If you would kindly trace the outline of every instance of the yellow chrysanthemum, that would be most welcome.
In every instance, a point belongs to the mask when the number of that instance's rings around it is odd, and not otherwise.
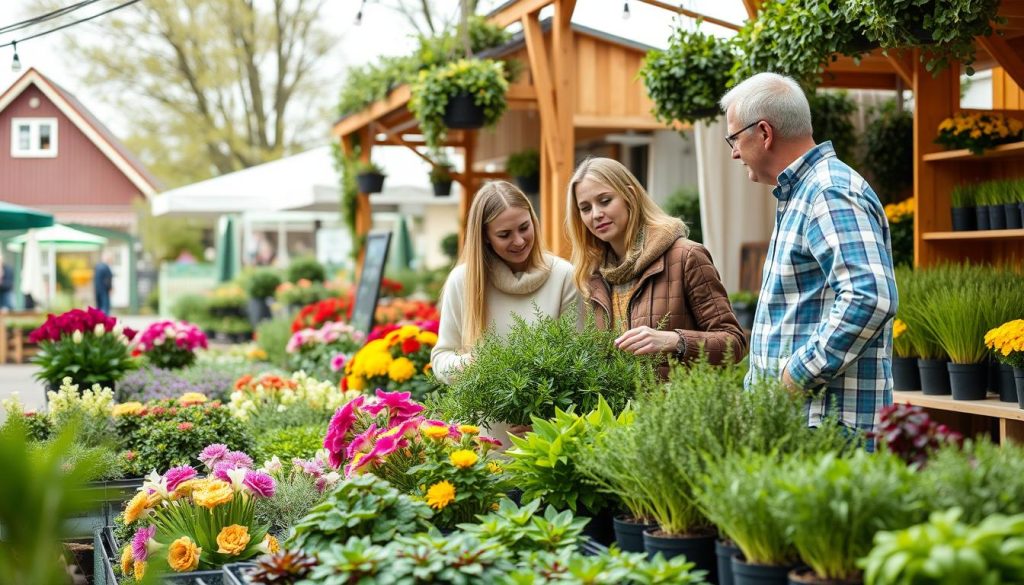
[[[449,434],[448,426],[432,424],[422,426],[422,431],[423,435],[431,439],[438,440],[446,438]]]
[[[472,425],[464,424],[458,426],[458,430],[463,434],[471,435],[475,435],[479,434],[480,430],[478,426]]]
[[[206,396],[197,392],[187,392],[178,399],[179,405],[185,406],[204,403],[208,400]]]
[[[427,491],[426,502],[431,508],[437,510],[442,510],[455,500],[456,492],[454,485],[445,480],[432,485]]]
[[[197,505],[211,509],[223,504],[227,503],[233,500],[234,496],[234,491],[229,483],[216,479],[214,479],[200,489],[194,491],[192,495],[193,500]]]
[[[894,339],[899,338],[902,334],[906,332],[907,326],[903,321],[899,319],[895,319],[893,326],[893,335]]]
[[[176,540],[170,545],[168,553],[168,563],[171,569],[177,572],[185,572],[194,570],[198,567],[200,555],[202,551],[189,537],[181,537]]]
[[[421,331],[420,327],[413,325],[405,325],[397,330],[398,338],[402,341],[412,338],[416,338]]]
[[[465,469],[471,467],[477,462],[479,458],[477,454],[470,450],[462,449],[452,452],[450,455],[450,462],[456,467],[460,469]]]
[[[217,552],[221,554],[236,555],[241,554],[247,547],[251,538],[247,526],[233,524],[223,528],[215,539],[218,546]]]
[[[347,388],[351,390],[356,390],[360,391],[366,389],[366,379],[359,375],[350,375],[346,377],[347,383]]]
[[[389,378],[394,381],[400,383],[409,380],[416,372],[416,366],[412,361],[405,357],[400,357],[393,360],[388,367],[387,373]]]
[[[152,500],[145,491],[140,491],[130,500],[126,506],[124,514],[124,521],[127,525],[146,516],[150,509]]]
[[[436,345],[438,338],[437,334],[430,331],[421,331],[416,337],[417,341],[423,344],[427,345],[432,346]]]
[[[135,401],[131,402],[127,402],[115,405],[111,413],[114,418],[121,416],[140,413],[146,407],[140,402]]]
[[[494,461],[490,461],[487,465],[487,470],[494,474],[498,474],[503,472],[501,465]]]
[[[184,481],[178,485],[172,495],[172,499],[176,499],[192,495],[194,491],[203,489],[208,484],[209,480],[205,478],[200,479],[195,479]]]
[[[146,569],[146,562],[140,561],[135,561],[133,565],[133,576],[136,581],[141,581],[144,577]]]
[[[127,576],[132,572],[134,560],[131,546],[126,546],[122,552],[120,566],[122,575]]]
[[[362,356],[362,364],[365,377],[383,376],[388,374],[388,370],[393,360],[392,356],[388,353],[380,352],[368,353]]]

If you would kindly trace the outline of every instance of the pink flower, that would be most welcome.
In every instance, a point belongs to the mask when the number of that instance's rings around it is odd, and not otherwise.
[[[267,498],[273,497],[276,488],[276,484],[273,478],[264,472],[248,470],[242,484],[258,497]]]
[[[197,473],[195,469],[187,465],[175,467],[168,470],[164,475],[167,485],[168,491],[173,491],[183,482],[196,477]]]
[[[189,422],[183,422],[178,425],[178,429],[182,431],[186,431],[190,430],[194,427],[193,423]]]
[[[480,446],[485,447],[501,447],[501,442],[498,440],[491,437],[481,435],[473,438]]]
[[[223,462],[228,463],[237,468],[251,468],[253,465],[253,461],[248,455],[243,452],[237,451],[230,451],[223,457]]]
[[[323,473],[323,468],[319,461],[313,460],[305,460],[297,458],[293,458],[293,465],[305,474],[315,477],[320,477]]]
[[[233,483],[227,472],[236,469],[236,467],[226,462],[222,461],[217,463],[216,463],[212,471],[212,475],[216,478],[229,483]]]
[[[336,411],[329,424],[328,432],[325,437],[323,445],[330,453],[330,463],[336,468],[340,467],[343,462],[343,457],[348,439],[348,435],[356,419],[356,411],[363,406],[366,396],[359,396]]]
[[[346,452],[346,458],[351,459],[355,454],[360,452],[365,453],[369,452],[372,448],[378,434],[378,430],[376,424],[372,423],[368,429],[362,433],[354,437],[352,441],[348,446]]]
[[[364,409],[370,414],[375,416],[386,409],[389,417],[392,423],[400,422],[417,415],[424,410],[423,406],[415,402],[410,400],[411,392],[388,392],[378,389],[376,392],[377,399],[374,404],[368,406]]]
[[[371,451],[367,454],[365,458],[378,459],[382,459],[402,447],[403,436],[383,436],[378,439],[374,445]]]
[[[151,525],[146,527],[140,528],[133,537],[132,542],[132,553],[135,561],[142,562],[146,562],[151,547],[151,543],[155,544],[153,538],[156,532],[156,527]]]
[[[198,457],[201,462],[209,469],[213,469],[216,464],[223,459],[229,450],[225,444],[211,444],[202,450]]]
[[[333,356],[330,361],[330,367],[332,371],[336,372],[341,371],[345,364],[347,360],[347,356],[343,353],[338,353]]]

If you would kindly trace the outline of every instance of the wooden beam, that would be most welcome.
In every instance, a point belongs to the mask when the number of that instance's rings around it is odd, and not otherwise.
[[[538,99],[537,88],[533,85],[528,85],[520,83],[510,84],[506,93],[506,100],[510,102],[513,101],[535,101]]]
[[[747,11],[749,19],[755,19],[758,10],[762,4],[761,0],[743,0],[743,4]]]
[[[822,79],[821,87],[829,87],[853,89],[895,89],[898,76],[894,73],[872,73],[838,72],[835,73],[825,72]]]
[[[538,13],[542,9],[556,0],[522,0],[520,1],[506,3],[505,7],[488,15],[488,21],[504,28],[511,24],[531,15]]]
[[[415,154],[433,167],[438,169],[441,165],[429,157],[419,151],[415,146],[381,125],[375,122],[371,124],[371,131],[375,133],[379,132],[385,134],[388,143],[398,146],[405,146]],[[457,173],[450,173],[455,180]]]
[[[996,35],[984,37],[977,37],[978,42],[999,64],[1019,87],[1024,87],[1024,60],[1021,55],[1012,49],[1004,38]]]
[[[551,31],[553,60],[553,85],[557,115],[554,127],[550,129],[555,137],[550,159],[553,172],[549,181],[542,181],[541,205],[545,215],[544,228],[549,251],[567,258],[572,250],[564,229],[566,217],[565,212],[564,190],[570,179],[575,166],[575,132],[573,114],[576,101],[576,56],[571,20],[576,0],[556,0]],[[542,131],[549,122],[542,120]]]
[[[467,144],[464,148],[464,171],[457,180],[462,187],[464,192],[459,203],[459,249],[461,250],[465,242],[467,217],[470,207],[476,194],[477,186],[476,176],[472,170],[475,163],[476,132],[465,132],[464,142]]]
[[[639,0],[639,1],[695,19],[700,19],[705,22],[735,31],[739,31],[741,27],[736,24],[710,16],[690,10],[685,9],[680,6],[675,6],[659,0]]]
[[[391,92],[389,96],[384,100],[376,102],[360,112],[346,117],[339,121],[333,128],[333,134],[338,137],[350,134],[362,128],[386,115],[401,108],[405,108],[411,96],[411,91],[409,85],[402,85]]]
[[[909,52],[902,52],[898,55],[891,52],[884,56],[899,76],[908,87],[913,86],[913,66],[912,57]]]
[[[541,139],[548,144],[549,148],[554,149],[555,131],[558,115],[555,103],[553,84],[544,40],[537,15],[533,14],[523,18],[522,22],[524,37],[526,43],[532,79],[536,88],[537,100],[541,114]]]

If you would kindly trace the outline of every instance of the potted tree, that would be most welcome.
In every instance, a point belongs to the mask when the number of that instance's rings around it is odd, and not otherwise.
[[[445,162],[441,162],[431,168],[429,175],[433,190],[434,195],[439,197],[451,195],[452,179],[451,174],[452,164]]]
[[[506,163],[506,170],[515,180],[519,188],[525,193],[534,194],[540,192],[540,155],[536,149],[531,148],[514,153],[509,156]]]
[[[383,172],[383,168],[371,161],[362,161],[358,164],[356,179],[359,191],[362,193],[378,193],[382,191],[386,176]]]
[[[669,45],[664,51],[656,50],[650,51],[645,58],[639,73],[654,104],[653,113],[657,119],[669,126],[677,122],[691,123],[700,120],[712,120],[720,114],[718,101],[726,89],[736,57],[732,43],[704,33],[699,30],[689,31],[678,27],[669,40]]]
[[[508,87],[503,62],[489,59],[461,59],[422,71],[411,89],[409,108],[418,121],[426,143],[430,148],[436,148],[443,143],[447,128],[473,129],[493,125],[499,120],[507,107],[506,94]]]

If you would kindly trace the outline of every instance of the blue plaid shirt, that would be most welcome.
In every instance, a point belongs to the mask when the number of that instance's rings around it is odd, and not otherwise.
[[[825,414],[835,412],[846,426],[871,431],[878,422],[878,409],[892,403],[891,347],[892,325],[898,302],[892,260],[889,228],[882,204],[865,180],[836,156],[830,141],[810,150],[781,173],[773,193],[778,200],[775,227],[763,271],[763,280],[752,332],[747,387],[759,376],[780,379],[784,367],[799,386],[816,392],[808,400],[808,425],[817,426]]]

